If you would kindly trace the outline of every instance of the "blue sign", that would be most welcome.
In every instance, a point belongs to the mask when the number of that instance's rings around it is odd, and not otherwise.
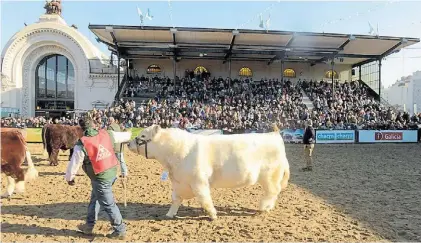
[[[355,131],[353,130],[316,130],[316,143],[354,143],[355,141]]]

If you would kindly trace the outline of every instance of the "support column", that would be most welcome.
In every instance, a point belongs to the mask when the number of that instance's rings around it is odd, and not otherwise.
[[[128,79],[129,75],[129,59],[126,59],[126,79]]]
[[[334,58],[332,58],[331,65],[331,78],[332,86],[333,100],[335,100],[335,91],[334,76]]]
[[[176,62],[176,57],[174,57],[173,60],[173,74],[174,84],[176,87],[176,65],[177,67]]]
[[[281,83],[283,88],[284,80],[283,81],[284,76],[283,78],[284,72],[284,61],[282,58],[281,63]]]
[[[229,87],[231,87],[231,70],[232,72],[231,65],[231,58],[228,62],[229,68]]]
[[[361,80],[362,75],[361,68],[361,64],[359,67],[359,80]]]
[[[381,82],[382,84],[381,79],[381,69],[382,63],[381,61],[383,60],[379,59],[379,72],[378,70],[379,74],[379,78],[378,76],[379,80],[379,102],[381,102]]]
[[[118,51],[117,52],[117,57],[118,65],[117,63],[118,71],[117,69],[118,73],[118,90],[120,87],[120,55]]]

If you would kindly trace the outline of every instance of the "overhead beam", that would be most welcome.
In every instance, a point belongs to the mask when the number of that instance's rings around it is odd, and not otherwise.
[[[176,39],[176,34],[177,30],[176,29],[172,29],[170,30],[172,33],[172,42],[174,46],[178,45],[177,44]],[[175,47],[171,50],[173,51],[173,55],[175,62],[176,62],[180,61],[178,59],[178,49]]]
[[[237,35],[233,35],[231,41],[229,49],[225,55],[224,58],[224,62],[222,63],[226,64],[225,63],[232,54],[232,50],[235,42],[236,36]]]
[[[286,47],[290,47],[294,41],[296,36],[296,34],[294,33],[287,43],[286,46]]]
[[[389,55],[396,50],[399,46],[403,44],[403,41],[401,41],[386,51],[381,55],[382,58],[387,56]]]
[[[344,50],[345,46],[349,44],[351,40],[349,37],[338,49],[340,50]]]
[[[364,65],[378,60],[378,58],[374,58],[372,59],[368,59],[366,60],[352,65],[352,68]]]

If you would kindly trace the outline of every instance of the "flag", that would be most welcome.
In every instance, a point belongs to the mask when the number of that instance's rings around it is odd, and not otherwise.
[[[144,23],[143,19],[144,21],[143,14],[139,8],[140,7],[137,7],[137,11],[139,16],[141,25],[143,25],[143,21]]]
[[[268,18],[266,21],[266,27],[265,25],[266,31],[268,31],[270,24],[270,14]]]
[[[153,17],[150,12],[150,10],[148,7],[147,13],[145,17],[150,20],[154,19],[153,18]]]
[[[369,32],[367,32],[371,35],[374,35],[375,34],[374,29],[370,23],[371,22],[368,22],[369,28]]]
[[[259,26],[260,28],[264,28],[263,19],[263,18],[262,14],[259,15],[260,19]]]

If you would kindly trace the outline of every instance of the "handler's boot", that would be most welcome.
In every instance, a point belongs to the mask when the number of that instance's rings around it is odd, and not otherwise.
[[[92,235],[93,233],[94,226],[91,226],[87,224],[80,224],[82,225],[78,225],[78,229],[84,234],[88,235]]]
[[[312,166],[308,166],[303,168],[300,170],[303,172],[312,171]]]
[[[113,233],[109,234],[106,235],[107,238],[113,239],[124,240],[126,236],[126,232],[123,232],[119,233],[115,231]]]

